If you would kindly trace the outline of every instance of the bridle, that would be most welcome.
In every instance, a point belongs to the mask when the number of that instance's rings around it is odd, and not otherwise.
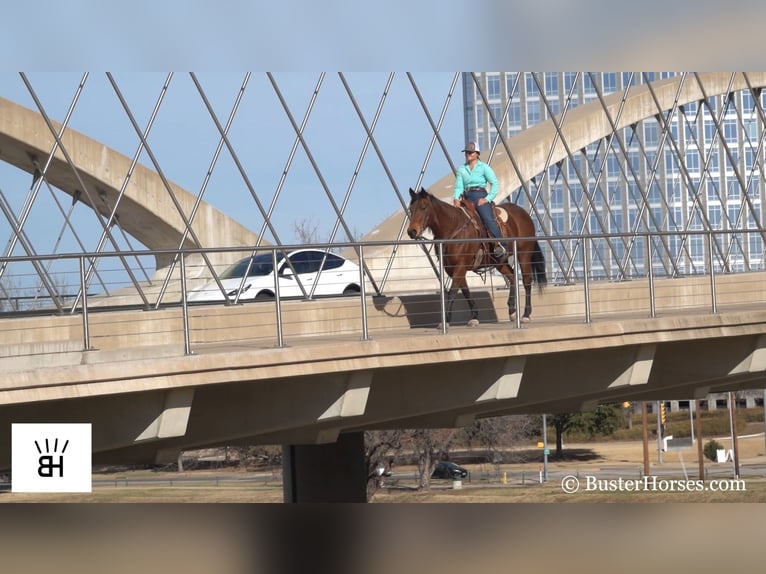
[[[428,208],[424,210],[426,213],[423,217],[424,221],[428,221],[430,217],[428,210],[432,207],[430,199],[426,197],[420,197],[416,203],[420,202],[424,199],[428,199]],[[422,234],[422,231],[430,226],[423,224],[421,227],[421,231],[417,236],[412,239],[416,240],[425,240]],[[409,209],[409,216],[411,222],[412,220],[412,209]]]
[[[463,224],[451,233],[449,237],[445,237],[444,239],[453,239],[467,227],[472,221],[471,217],[463,209],[459,209],[465,217]],[[418,200],[426,199],[428,204],[427,209],[422,210],[426,212],[423,216],[424,221],[430,221],[431,211],[433,208],[433,202],[437,200],[431,196],[427,196]],[[425,238],[420,234],[413,239],[417,240],[424,240]],[[428,225],[423,225],[420,231],[431,226]],[[410,211],[410,220],[413,214]]]

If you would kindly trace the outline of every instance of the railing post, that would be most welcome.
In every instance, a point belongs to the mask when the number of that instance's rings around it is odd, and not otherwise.
[[[584,295],[585,317],[585,323],[590,323],[591,321],[590,294],[589,285],[589,280],[590,242],[591,240],[589,236],[585,236],[583,244],[583,275]]]
[[[647,270],[649,285],[650,311],[650,318],[656,318],[656,306],[654,285],[653,266],[653,253],[651,236],[647,234],[648,248],[647,247],[648,255],[648,263]]]
[[[277,345],[280,349],[284,347],[283,327],[282,321],[281,302],[279,284],[279,279],[277,269],[277,253],[276,249],[272,249],[272,260],[274,279],[274,290],[275,294],[276,316],[277,340]]]
[[[513,285],[509,285],[509,289],[513,289],[514,297],[515,325],[517,329],[521,329],[521,309],[520,298],[518,290],[518,278],[517,271],[519,270],[518,251],[517,247],[518,247],[516,238],[513,241]]]
[[[442,242],[435,243],[438,252],[439,266],[440,294],[440,310],[441,316],[442,334],[446,334],[448,329],[446,313],[446,304],[445,287],[444,283],[445,279],[444,258],[444,246]]]
[[[189,355],[193,354],[191,349],[190,336],[189,320],[187,298],[186,271],[185,264],[185,256],[181,252],[180,257],[181,294],[182,312],[183,324],[184,346],[185,355]]]
[[[79,263],[80,287],[81,291],[83,332],[83,346],[85,351],[91,350],[89,339],[89,327],[88,310],[86,286],[85,257],[81,255],[78,259]]]
[[[362,340],[365,341],[370,340],[368,329],[368,320],[366,302],[365,273],[364,272],[365,267],[364,260],[364,247],[360,243],[359,248],[359,263],[360,285],[361,314],[362,320]]]
[[[713,255],[713,231],[707,231],[708,243],[709,265],[711,295],[712,313],[717,315],[717,309],[716,288]]]

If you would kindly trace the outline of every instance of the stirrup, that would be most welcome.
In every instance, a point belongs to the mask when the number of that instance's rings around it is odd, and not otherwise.
[[[501,244],[497,244],[494,249],[493,251],[493,255],[496,259],[501,260],[505,259],[507,256],[507,251]]]

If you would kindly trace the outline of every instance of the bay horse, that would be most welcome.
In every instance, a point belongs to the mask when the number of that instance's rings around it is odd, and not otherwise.
[[[421,239],[425,228],[430,228],[435,239],[475,239],[484,238],[488,242],[495,242],[484,230],[484,226],[472,203],[464,200],[465,210],[443,201],[430,194],[422,187],[419,193],[410,188],[411,201],[409,206],[410,220],[407,232],[411,239]],[[508,309],[511,320],[516,313],[516,275],[508,260],[498,261],[480,241],[461,243],[447,243],[443,245],[444,269],[452,280],[448,295],[446,319],[448,326],[457,290],[461,291],[469,306],[471,316],[467,326],[478,325],[478,314],[466,280],[467,272],[497,267],[509,283]],[[532,310],[531,297],[532,282],[536,283],[540,292],[547,283],[544,257],[538,241],[534,239],[525,239],[517,242],[517,255],[525,293],[525,303],[522,321],[529,322]],[[495,206],[495,211],[502,210],[498,222],[503,237],[508,238],[520,237],[531,238],[535,236],[534,224],[529,214],[517,204],[508,203]],[[513,258],[512,242],[506,244],[512,262]]]

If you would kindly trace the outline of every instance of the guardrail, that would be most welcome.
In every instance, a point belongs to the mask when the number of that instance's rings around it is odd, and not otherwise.
[[[407,326],[441,326],[441,333],[447,333],[445,275],[440,255],[445,245],[456,240],[396,241],[273,247],[196,249],[110,253],[92,253],[0,258],[0,331],[6,331],[5,344],[31,344],[37,340],[24,329],[52,329],[50,317],[75,317],[79,323],[81,350],[93,349],[94,326],[104,331],[102,313],[125,311],[164,311],[154,334],[174,341],[180,333],[185,354],[192,354],[195,343],[238,340],[225,326],[216,326],[216,320],[232,307],[247,316],[241,323],[262,327],[262,332],[242,335],[241,340],[261,339],[282,348],[286,336],[321,335],[331,332],[357,335],[363,340],[371,339],[371,331],[380,327],[380,315],[405,319]],[[741,273],[763,268],[763,233],[755,230],[724,231],[538,237],[546,257],[549,286],[544,296],[533,294],[534,316],[589,322],[599,315],[617,310],[654,317],[661,313],[690,311],[717,313],[722,302],[726,305],[766,300],[761,273]],[[314,296],[309,285],[302,300],[316,302],[313,311],[332,308],[340,314],[333,319],[301,321],[301,308],[282,296],[276,282],[273,301],[244,302],[235,295],[219,303],[190,303],[188,294],[223,269],[209,263],[213,253],[220,260],[248,253],[269,253],[275,265],[278,252],[306,248],[351,252],[359,265],[358,294],[330,299]],[[521,296],[517,297],[513,321],[495,310],[502,309],[509,287],[502,276],[492,271],[471,277],[471,290],[484,296],[480,303],[492,322],[508,322],[520,329]],[[117,259],[137,261],[135,269],[145,269],[150,258],[178,262],[140,282],[109,263]],[[629,249],[643,249],[644,269],[633,268],[630,276],[614,273],[603,263]],[[71,340],[72,322],[46,340]],[[675,260],[659,253],[656,245],[678,246]],[[680,278],[688,282],[678,293],[671,284]],[[41,318],[33,325],[11,321],[31,317]],[[105,293],[93,293],[97,274]],[[462,295],[458,295],[456,322],[460,320]],[[374,312],[377,323],[371,326],[369,313]],[[385,306],[399,305],[395,312]],[[327,327],[334,320],[341,326]],[[742,245],[741,252],[731,246]],[[126,332],[136,327],[128,324]],[[719,283],[726,282],[724,292]]]

